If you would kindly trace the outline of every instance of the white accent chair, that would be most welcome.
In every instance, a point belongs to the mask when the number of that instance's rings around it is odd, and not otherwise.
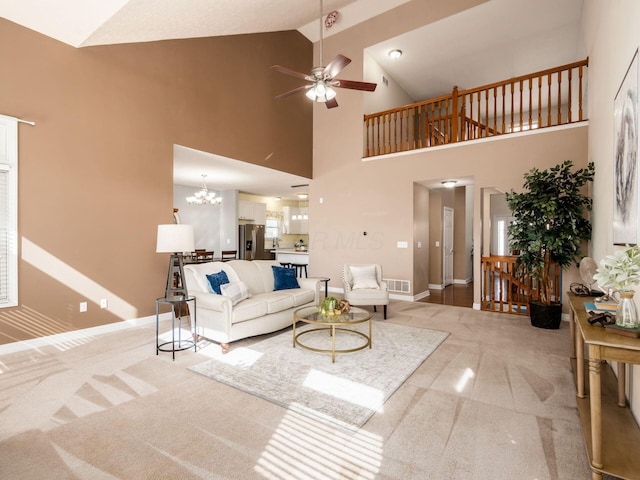
[[[344,297],[352,306],[373,306],[375,313],[377,305],[382,305],[384,310],[384,319],[387,319],[387,306],[389,302],[389,296],[387,284],[382,278],[382,268],[380,264],[360,265],[355,265],[343,264],[343,273]]]

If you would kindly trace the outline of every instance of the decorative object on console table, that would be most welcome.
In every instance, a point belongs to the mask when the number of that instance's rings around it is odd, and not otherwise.
[[[640,249],[637,245],[622,251],[618,251],[611,255],[607,256],[600,261],[597,272],[593,277],[601,288],[609,288],[620,294],[620,299],[616,312],[616,325],[619,327],[634,329],[640,327],[640,320],[638,316],[636,307],[633,299],[634,295],[633,286],[640,284]]]
[[[173,224],[158,225],[157,234],[157,242],[156,253],[171,253],[167,278],[165,293],[165,298],[169,299],[179,296],[188,297],[187,289],[184,279],[182,252],[190,252],[194,250],[194,232],[193,225]]]
[[[630,65],[616,94],[614,102],[614,184],[613,241],[614,245],[638,244],[638,166],[637,162],[639,129],[638,124],[638,50],[636,50]]]
[[[587,183],[593,181],[595,171],[593,161],[584,168],[572,172],[573,163],[568,160],[547,170],[540,171],[536,167],[524,174],[524,192],[517,193],[513,190],[506,193],[506,201],[515,218],[508,228],[511,249],[521,251],[515,263],[519,272],[534,279],[538,288],[529,290],[529,310],[532,326],[543,328],[556,329],[560,326],[562,306],[560,285],[552,281],[551,271],[553,264],[557,264],[561,269],[565,269],[582,257],[580,249],[582,243],[591,239],[591,222],[584,214],[592,209],[592,200],[581,192]]]

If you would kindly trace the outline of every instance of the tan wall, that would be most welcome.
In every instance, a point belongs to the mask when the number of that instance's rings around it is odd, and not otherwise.
[[[587,54],[590,58],[588,107],[590,114],[589,159],[595,162],[596,174],[593,189],[594,202],[592,251],[591,255],[597,261],[621,248],[613,246],[613,162],[614,142],[613,111],[614,99],[634,54],[640,43],[640,31],[637,27],[640,21],[640,2],[632,0],[618,0],[611,2],[600,2],[596,0],[586,0],[583,17],[583,24]],[[640,419],[640,367],[631,365],[631,381],[627,383],[631,389],[628,394],[636,419]]]
[[[586,127],[555,130],[547,133],[513,135],[510,139],[475,143],[451,148],[439,148],[417,153],[362,162],[362,149],[364,100],[366,93],[338,90],[338,108],[327,109],[322,105],[314,105],[314,177],[310,187],[310,275],[325,275],[331,278],[330,286],[341,288],[340,275],[342,263],[382,262],[387,278],[412,280],[414,286],[422,282],[412,276],[418,271],[413,250],[397,248],[397,241],[412,243],[414,228],[413,206],[415,182],[461,176],[474,176],[474,251],[481,252],[480,194],[483,187],[518,188],[522,185],[522,174],[534,165],[541,167],[552,166],[571,157],[578,165],[586,163]],[[478,3],[463,0],[455,2],[441,2],[435,5],[425,2],[409,2],[385,14],[325,39],[324,54],[327,59],[341,53],[352,59],[352,63],[341,73],[341,77],[357,80],[362,79],[363,63],[363,49],[378,42]],[[479,282],[475,281],[475,302],[479,303]],[[478,277],[480,256],[476,254],[474,270]],[[436,268],[430,261],[429,270]]]
[[[313,52],[310,43],[296,32],[132,44],[76,49],[0,18],[0,63],[4,66],[0,78],[0,113],[36,121],[36,126],[19,126],[19,233],[22,247],[19,268],[19,308],[0,310],[0,343],[154,314],[154,299],[163,293],[168,257],[155,253],[156,224],[172,222],[172,176],[174,143],[306,176],[312,174],[311,153],[312,119],[310,106],[303,97],[277,101],[272,97],[300,83],[268,68],[277,62],[296,69],[308,70]],[[104,296],[109,300],[109,310],[100,310],[95,302]],[[89,301],[89,312],[79,314],[79,302]],[[69,277],[66,266],[80,275]]]
[[[443,213],[443,206],[442,189],[437,190],[431,190],[429,196],[429,242],[427,247],[429,259],[429,271],[428,284],[441,285],[443,281],[442,278],[442,235]]]
[[[414,220],[413,240],[414,262],[414,266],[413,275],[414,283],[412,288],[415,295],[428,294],[429,265],[429,247],[430,237],[429,210],[430,206],[429,197],[429,190],[427,187],[414,183],[414,200],[413,204]]]

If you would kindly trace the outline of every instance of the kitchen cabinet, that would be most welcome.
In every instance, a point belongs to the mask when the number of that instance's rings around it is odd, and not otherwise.
[[[256,224],[262,225],[266,224],[266,203],[255,202],[243,200],[239,200],[238,207],[238,220],[246,220]]]
[[[294,207],[286,206],[283,207],[284,225],[283,233],[288,234],[308,234],[308,207]]]

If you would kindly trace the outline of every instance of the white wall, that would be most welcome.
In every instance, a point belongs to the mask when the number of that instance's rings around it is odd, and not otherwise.
[[[363,77],[363,81],[369,82],[377,84],[376,91],[366,94],[364,108],[365,113],[370,113],[379,112],[409,104],[414,103],[415,100],[411,98],[395,80],[371,57],[365,53],[364,58]],[[388,85],[383,82],[383,75],[388,81]]]
[[[634,53],[640,44],[640,3],[636,0],[585,0],[583,19],[583,34],[589,62],[589,84],[588,107],[590,112],[588,153],[589,159],[595,163],[596,174],[593,189],[594,206],[593,213],[593,232],[591,256],[598,261],[622,247],[613,246],[613,157],[614,147],[613,104],[616,93],[628,68]],[[631,366],[629,376],[630,390],[628,394],[636,420],[640,418],[640,366]]]
[[[190,224],[194,226],[194,232],[195,248],[203,248],[207,250],[213,250],[215,256],[219,255],[221,250],[220,245],[221,210],[228,207],[229,201],[223,208],[222,204],[217,206],[207,206],[189,205],[186,200],[186,196],[191,196],[198,188],[174,184],[174,207],[179,209],[178,213],[182,224]],[[215,191],[218,196],[220,192]]]

